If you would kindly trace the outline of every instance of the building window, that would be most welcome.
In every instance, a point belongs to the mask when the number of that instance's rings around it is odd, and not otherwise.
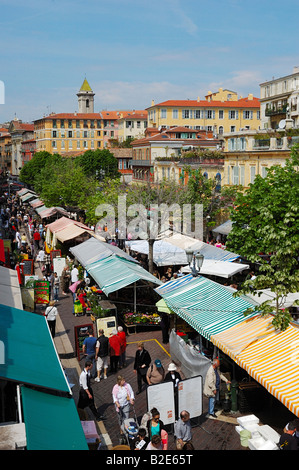
[[[233,120],[238,119],[238,111],[234,110],[229,110],[229,119]]]
[[[221,134],[222,135],[224,130],[223,126],[219,126],[219,134]]]
[[[239,168],[238,166],[234,166],[232,167],[233,175],[233,183],[234,185],[238,185],[239,183]]]
[[[72,120],[68,120],[68,128],[72,128]]]
[[[161,119],[166,119],[167,115],[167,110],[165,109],[161,109]]]
[[[79,129],[80,129],[80,120],[76,120],[76,128]]]
[[[141,121],[137,121],[137,128],[140,129],[141,127]]]
[[[206,119],[215,119],[215,111],[213,110],[206,110]]]
[[[52,142],[52,146],[53,148],[57,148],[57,144],[55,140],[53,141]]]
[[[178,109],[173,109],[172,112],[172,118],[174,119],[178,119]]]
[[[266,166],[262,166],[261,169],[261,175],[264,179],[267,175],[268,169]]]
[[[230,126],[230,132],[233,133],[235,132],[236,128],[235,126]]]
[[[190,114],[189,110],[182,110],[182,119],[189,119],[190,115]]]
[[[250,183],[254,183],[254,181],[256,174],[256,168],[255,166],[251,166],[250,169]]]
[[[73,131],[68,131],[68,138],[72,138],[73,136]]]
[[[201,118],[201,114],[200,110],[194,110],[194,119],[199,119]]]
[[[87,120],[84,120],[83,122],[83,126],[84,128],[88,128],[88,125]]]
[[[219,119],[224,119],[224,110],[219,110]]]
[[[65,123],[63,119],[61,119],[60,122],[60,127],[63,128],[65,127]]]
[[[57,131],[52,131],[52,136],[53,138],[57,138]]]
[[[253,119],[253,111],[248,110],[244,110],[243,113],[243,119],[247,120],[249,119]]]
[[[83,131],[83,136],[84,138],[88,138],[88,131]]]
[[[80,140],[77,140],[77,149],[80,149]]]
[[[55,118],[53,121],[53,128],[57,128],[57,122]]]
[[[87,142],[85,139],[83,142],[83,147],[86,148],[87,148]]]
[[[240,184],[243,186],[245,186],[245,165],[240,165]]]

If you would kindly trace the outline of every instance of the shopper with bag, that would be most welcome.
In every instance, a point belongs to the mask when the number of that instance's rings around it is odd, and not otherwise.
[[[128,384],[123,376],[119,375],[117,378],[117,381],[113,388],[112,393],[113,402],[116,410],[120,427],[125,419],[129,419],[130,407],[132,405],[134,405],[134,399],[135,401],[134,393],[130,384]]]

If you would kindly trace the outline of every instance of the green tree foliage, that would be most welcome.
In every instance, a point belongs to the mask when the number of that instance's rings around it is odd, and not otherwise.
[[[86,176],[90,177],[92,176],[100,180],[104,178],[120,178],[120,174],[118,171],[118,164],[117,160],[111,152],[107,149],[102,150],[99,149],[95,150],[88,150],[83,154],[76,158],[76,164],[80,166],[83,170]]]
[[[40,171],[44,168],[49,160],[53,158],[53,155],[48,152],[44,151],[40,151],[35,153],[32,159],[24,165],[20,172],[20,180],[24,183],[34,188],[35,190],[35,178],[39,175]]]
[[[74,160],[56,155],[51,158],[40,172],[35,178],[35,186],[36,190],[47,207],[51,206],[76,207],[83,209],[86,207],[86,202],[90,196],[96,192],[96,180],[93,178],[88,178],[81,167],[77,165]]]
[[[299,214],[298,203],[299,199],[298,146],[292,149],[291,158],[286,161],[286,166],[274,166],[270,168],[265,178],[257,176],[253,184],[243,193],[239,193],[236,200],[236,206],[230,215],[233,222],[233,228],[228,238],[227,248],[238,253],[253,263],[258,263],[259,271],[256,279],[246,281],[237,295],[250,292],[255,293],[262,289],[269,289],[275,293],[276,301],[275,308],[266,302],[255,308],[248,311],[258,311],[265,315],[269,313],[275,314],[273,324],[277,329],[282,330],[286,329],[290,320],[290,315],[288,311],[281,309],[281,303],[287,294],[299,291],[299,267],[298,263],[299,243]]]

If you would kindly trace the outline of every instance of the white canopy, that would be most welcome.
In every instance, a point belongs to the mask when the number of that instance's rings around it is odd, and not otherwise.
[[[213,275],[228,278],[244,270],[249,269],[249,265],[238,263],[234,263],[227,261],[221,261],[208,259],[204,259],[203,264],[200,270],[200,274]],[[191,271],[190,266],[186,266],[180,270],[184,273],[190,273]]]
[[[23,310],[23,305],[21,291],[17,271],[1,266],[0,267],[0,294],[1,304],[6,306],[11,307],[17,308]]]

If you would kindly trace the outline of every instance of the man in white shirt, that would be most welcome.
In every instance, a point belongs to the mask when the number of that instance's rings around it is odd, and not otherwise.
[[[79,273],[77,267],[74,267],[71,272],[71,282],[73,283],[78,281],[78,275]]]
[[[92,361],[86,361],[85,366],[83,370],[80,375],[79,381],[80,385],[79,399],[77,407],[83,409],[89,407],[96,419],[97,420],[102,420],[106,418],[99,414],[97,410],[94,402],[94,398],[93,391],[90,384],[90,372],[93,366]]]

